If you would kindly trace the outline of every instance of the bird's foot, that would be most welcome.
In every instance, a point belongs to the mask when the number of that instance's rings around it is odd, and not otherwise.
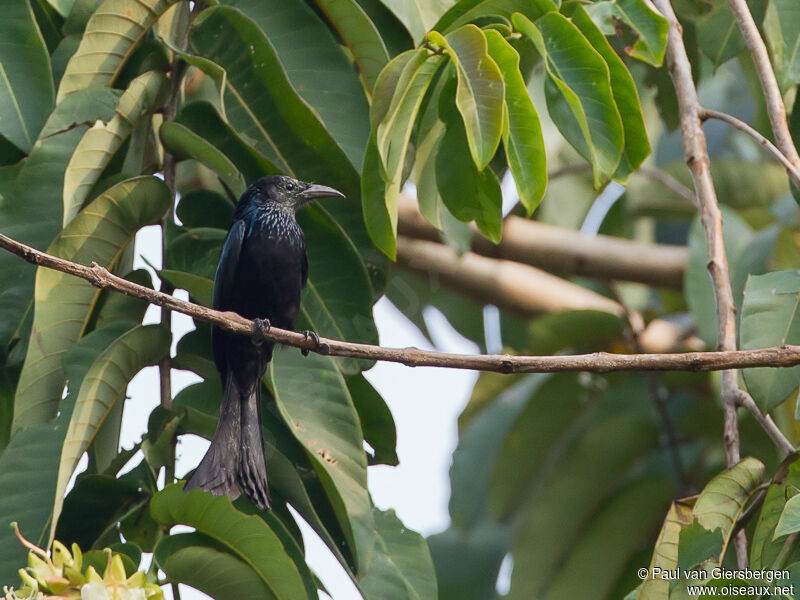
[[[254,321],[254,331],[252,340],[255,345],[259,346],[269,339],[266,336],[271,327],[270,319],[264,319],[256,318]]]
[[[326,345],[322,344],[319,337],[317,333],[309,330],[306,330],[302,332],[307,342],[310,338],[314,344],[314,351],[320,352]],[[302,348],[301,352],[303,356],[308,356],[310,349],[306,348]]]

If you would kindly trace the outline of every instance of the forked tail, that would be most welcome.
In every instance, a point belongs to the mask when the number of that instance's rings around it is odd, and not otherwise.
[[[270,504],[260,418],[260,382],[244,392],[240,390],[233,375],[229,373],[225,382],[219,422],[210,446],[201,462],[183,489],[187,491],[197,488],[206,490],[217,496],[226,495],[235,500],[243,491],[254,505],[263,510],[270,509]]]

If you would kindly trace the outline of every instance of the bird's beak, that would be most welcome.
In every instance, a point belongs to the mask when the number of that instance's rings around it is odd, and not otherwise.
[[[325,197],[336,197],[345,198],[345,194],[333,188],[322,185],[313,184],[299,194],[305,203],[315,199]]]

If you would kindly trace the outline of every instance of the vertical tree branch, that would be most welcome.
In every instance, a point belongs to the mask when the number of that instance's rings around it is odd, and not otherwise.
[[[669,0],[654,0],[657,8],[669,22],[668,41],[666,55],[678,102],[681,132],[686,162],[692,174],[698,206],[705,235],[708,258],[708,269],[712,278],[718,318],[718,348],[726,350],[736,349],[735,306],[724,244],[721,215],[710,171],[710,161],[701,119],[702,111],[692,76],[691,66],[682,38],[682,29],[673,10]],[[740,449],[737,414],[738,386],[736,370],[722,371],[721,393],[724,417],[723,435],[728,466],[732,466],[740,461]],[[746,541],[743,530],[737,536],[735,542],[739,566],[743,568],[747,563]]]
[[[764,95],[768,114],[776,145],[796,169],[800,169],[800,157],[792,139],[787,120],[785,107],[775,73],[771,63],[767,49],[745,0],[728,0],[740,30],[751,54],[761,85]],[[800,187],[800,182],[790,171],[790,176],[796,186]]]

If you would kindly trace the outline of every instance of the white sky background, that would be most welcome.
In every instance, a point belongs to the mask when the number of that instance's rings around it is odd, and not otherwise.
[[[457,418],[468,399],[477,376],[475,372],[430,368],[412,368],[390,363],[379,363],[365,374],[389,405],[397,425],[399,467],[375,466],[368,469],[369,488],[376,505],[382,509],[393,508],[407,526],[427,536],[448,527],[449,471],[452,453],[457,443]],[[122,423],[121,446],[131,447],[146,430],[149,413],[159,402],[157,367],[149,367],[136,376],[128,388],[129,398]],[[330,592],[334,600],[356,600],[362,598],[344,571],[309,527],[302,524],[308,562]],[[415,326],[390,303],[383,298],[375,307],[374,313],[382,345],[397,347],[414,346],[431,349],[430,345]],[[425,316],[438,350],[475,354],[478,348],[455,331],[438,311],[430,309]],[[148,268],[141,257],[160,268],[160,228],[148,226],[137,234],[135,268]],[[197,466],[209,442],[194,436],[182,436],[177,449],[176,473],[180,477]],[[199,379],[194,374],[173,370],[172,382],[173,394]],[[181,314],[173,314],[173,329],[175,340],[193,328],[191,319]],[[203,593],[181,585],[182,600],[195,600],[207,598]],[[151,305],[144,322],[159,322],[160,309]],[[166,588],[165,593],[169,599],[172,592]]]

